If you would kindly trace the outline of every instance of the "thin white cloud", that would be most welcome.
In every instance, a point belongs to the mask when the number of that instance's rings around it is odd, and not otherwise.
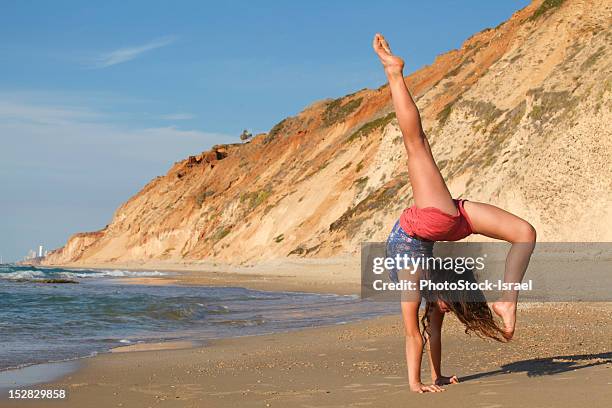
[[[143,142],[156,140],[161,145],[167,144],[171,145],[176,144],[178,139],[196,141],[204,147],[216,143],[230,142],[233,138],[225,134],[189,129],[180,129],[174,126],[156,127],[122,125],[112,120],[113,116],[84,106],[76,107],[71,105],[51,104],[22,100],[15,102],[5,99],[6,95],[0,92],[0,134],[10,135],[17,146],[22,136],[48,138],[59,142],[69,140],[76,141],[82,138],[89,139],[97,139],[97,143],[113,145],[124,141],[128,146],[136,140]],[[166,149],[160,148],[158,154],[163,157],[168,145]],[[189,114],[176,114],[186,118]]]
[[[166,120],[189,120],[195,118],[195,115],[194,115],[190,113],[173,113],[171,114],[161,115],[160,118]]]
[[[11,102],[0,100],[0,121],[15,121],[24,123],[54,124],[59,125],[75,121],[88,120],[94,120],[103,117],[101,113],[93,111],[87,108],[70,106],[50,106],[38,104],[31,104],[19,102]]]
[[[91,62],[91,66],[95,68],[105,68],[132,60],[148,52],[171,44],[176,41],[176,36],[169,36],[154,40],[139,46],[120,48],[110,52],[105,53],[97,57]]]

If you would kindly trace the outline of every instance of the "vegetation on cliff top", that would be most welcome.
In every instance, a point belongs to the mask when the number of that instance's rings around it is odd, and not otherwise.
[[[560,6],[564,3],[565,0],[544,0],[542,3],[530,18],[530,20],[535,20],[537,19],[549,11]]]
[[[382,129],[395,118],[396,115],[395,112],[391,112],[391,113],[379,118],[366,123],[362,126],[355,132],[346,139],[346,143],[350,143],[360,138],[368,135],[374,131],[378,129]]]
[[[329,102],[323,114],[323,126],[328,127],[334,124],[345,120],[347,116],[351,114],[361,106],[363,99],[362,97],[358,97],[360,98],[353,99],[343,104],[345,98],[340,98],[333,100]]]

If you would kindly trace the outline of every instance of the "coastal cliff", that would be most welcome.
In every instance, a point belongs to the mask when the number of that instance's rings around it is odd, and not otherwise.
[[[536,1],[497,27],[484,30],[466,40],[460,48],[438,56],[433,63],[409,75],[405,80],[417,101],[435,158],[454,196],[496,204],[530,221],[538,230],[540,240],[559,241],[612,240],[612,124],[612,4],[603,0]],[[384,240],[397,216],[412,202],[407,176],[406,157],[387,85],[376,89],[364,89],[338,99],[318,101],[246,143],[217,146],[176,163],[165,176],[157,177],[116,210],[110,223],[100,231],[74,234],[64,246],[47,256],[43,264],[87,264],[155,260],[171,261],[208,260],[237,263],[289,257],[328,257],[358,251],[360,242]],[[373,53],[372,64],[379,64]]]

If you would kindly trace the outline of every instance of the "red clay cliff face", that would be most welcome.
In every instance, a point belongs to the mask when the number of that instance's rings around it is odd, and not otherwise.
[[[387,86],[375,90],[365,89],[338,99],[319,101],[244,144],[220,145],[175,164],[164,177],[157,177],[116,211],[109,225],[101,231],[73,235],[65,246],[45,259],[46,264],[121,262],[156,260],[216,260],[240,263],[280,257],[325,257],[357,252],[361,241],[384,240],[402,209],[411,204],[405,157]],[[542,240],[592,240],[611,239],[605,221],[610,219],[611,106],[610,4],[602,0],[568,1],[534,18],[541,4],[538,0],[495,29],[486,29],[465,41],[461,49],[450,51],[406,78],[420,108],[434,154],[453,195],[497,204],[534,222]],[[574,201],[598,217],[583,217],[567,208]]]

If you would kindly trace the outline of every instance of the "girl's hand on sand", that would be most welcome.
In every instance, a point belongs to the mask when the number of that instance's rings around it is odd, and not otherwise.
[[[440,392],[445,391],[443,388],[435,384],[427,385],[420,383],[421,384],[411,385],[410,387],[411,391],[419,393],[436,392]]]
[[[388,44],[385,39],[381,34],[377,33],[373,40],[373,47],[380,60],[384,67],[385,71],[389,74],[393,74],[402,73],[404,65],[404,61],[400,57],[393,55]]]
[[[434,384],[439,386],[453,384],[458,384],[459,382],[458,377],[454,375],[452,376],[442,376],[436,379],[435,378]]]

